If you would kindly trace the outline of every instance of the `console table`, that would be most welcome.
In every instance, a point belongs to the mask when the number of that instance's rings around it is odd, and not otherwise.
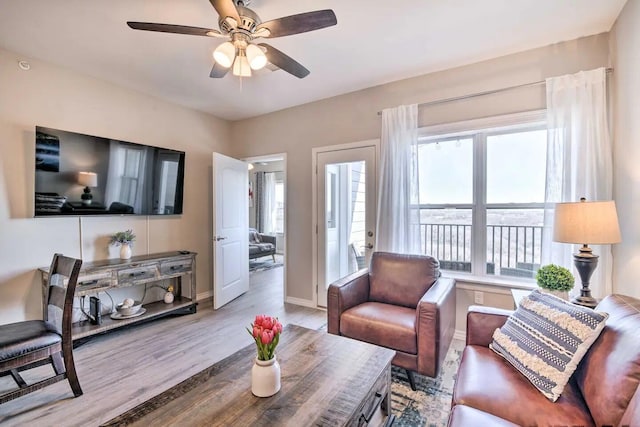
[[[193,252],[166,252],[155,254],[136,256],[128,260],[112,259],[83,263],[79,275],[75,293],[76,297],[86,296],[109,290],[156,283],[171,278],[174,286],[174,302],[168,304],[163,301],[147,303],[143,305],[147,312],[139,316],[118,320],[111,319],[109,315],[103,315],[101,324],[93,324],[87,319],[72,324],[72,336],[74,340],[86,337],[128,325],[178,312],[196,313],[196,283],[195,274],[196,262],[195,258],[197,254]],[[49,267],[39,269],[42,279],[43,311],[47,306],[48,290],[47,286]],[[188,283],[183,286],[183,279],[187,279]]]

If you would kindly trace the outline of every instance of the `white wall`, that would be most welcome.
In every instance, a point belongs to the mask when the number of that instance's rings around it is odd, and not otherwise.
[[[289,237],[287,281],[287,297],[312,302],[313,296],[311,246],[312,229],[311,198],[312,191],[311,148],[377,138],[380,134],[380,119],[377,112],[385,108],[403,104],[424,102],[542,80],[548,77],[608,66],[608,34],[601,34],[448,70],[375,87],[254,118],[231,123],[236,158],[287,152],[288,199],[287,232]],[[543,85],[462,101],[441,104],[437,106],[420,108],[420,126],[544,108],[545,102]],[[260,140],[260,145],[246,142]],[[466,311],[466,306],[459,306],[459,310]],[[499,295],[498,300],[507,301]]]
[[[117,248],[108,246],[108,235],[131,227],[138,236],[133,255],[182,249],[198,251],[197,292],[203,294],[210,292],[211,246],[211,151],[229,152],[230,123],[206,114],[178,106],[52,65],[27,58],[5,50],[0,50],[0,324],[41,317],[40,277],[36,268],[49,265],[54,251],[79,258],[82,247],[84,261],[117,257]],[[93,217],[33,218],[35,129],[36,125],[186,151],[184,215],[166,218],[150,217]],[[16,64],[19,59],[28,59],[32,66],[30,71],[21,71]]]
[[[611,47],[614,71],[613,76],[614,109],[614,196],[617,206],[623,242],[613,247],[614,261],[614,292],[640,297],[640,129],[640,0],[628,0],[611,31]]]

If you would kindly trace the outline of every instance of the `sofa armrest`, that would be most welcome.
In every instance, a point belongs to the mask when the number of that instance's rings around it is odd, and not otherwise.
[[[265,234],[260,234],[260,240],[265,243],[270,243],[274,245],[274,249],[276,245],[276,236],[269,235]]]
[[[416,311],[416,329],[418,349],[418,372],[432,377],[436,376],[449,348],[455,329],[456,305],[456,294],[455,279],[440,277],[428,290],[419,302]]]
[[[328,323],[328,332],[336,335],[340,335],[340,317],[343,312],[350,308],[367,301],[369,297],[369,273],[368,269],[362,269],[335,282],[330,285],[328,291],[328,301],[327,305]]]
[[[473,305],[468,308],[467,318],[466,341],[466,345],[477,345],[487,347],[492,343],[494,330],[501,327],[506,323],[507,319],[514,311],[490,307]]]

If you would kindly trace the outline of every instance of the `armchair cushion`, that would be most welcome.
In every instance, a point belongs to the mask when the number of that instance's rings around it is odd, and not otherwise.
[[[389,304],[398,305],[415,309],[419,301],[427,291],[440,276],[439,263],[435,258],[423,256],[379,252],[375,252],[372,257],[370,271],[370,291],[369,300]]]
[[[346,310],[342,315],[340,321],[340,333],[345,336],[412,354],[417,354],[417,348],[415,323],[416,317],[415,310],[409,308],[376,302],[367,302]]]
[[[558,399],[578,364],[603,329],[608,315],[585,307],[575,305],[549,294],[534,290],[531,294],[521,300],[519,307],[502,328],[496,330],[493,336],[494,340],[490,347],[509,362],[519,371],[542,393],[549,399],[554,402]]]

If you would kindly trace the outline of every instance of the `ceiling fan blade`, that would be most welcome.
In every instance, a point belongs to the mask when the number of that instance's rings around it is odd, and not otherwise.
[[[236,23],[240,23],[241,21],[238,11],[235,5],[233,0],[210,0],[210,2],[220,17],[221,20],[224,20],[228,17],[230,17],[236,21]]]
[[[231,68],[225,68],[216,63],[215,63],[210,73],[210,77],[213,78],[221,78],[225,76]]]
[[[332,26],[337,24],[337,19],[335,13],[330,9],[326,9],[293,15],[265,22],[257,26],[256,32],[260,31],[260,29],[265,28],[269,30],[269,35],[262,36],[272,38],[307,32]]]
[[[150,31],[170,33],[203,36],[215,36],[226,37],[219,32],[218,30],[205,28],[178,25],[154,23],[136,22],[129,21],[127,24],[131,29]]]
[[[299,78],[304,78],[311,72],[292,58],[280,51],[269,45],[264,43],[257,44],[267,50],[265,54],[269,62],[281,69]]]

